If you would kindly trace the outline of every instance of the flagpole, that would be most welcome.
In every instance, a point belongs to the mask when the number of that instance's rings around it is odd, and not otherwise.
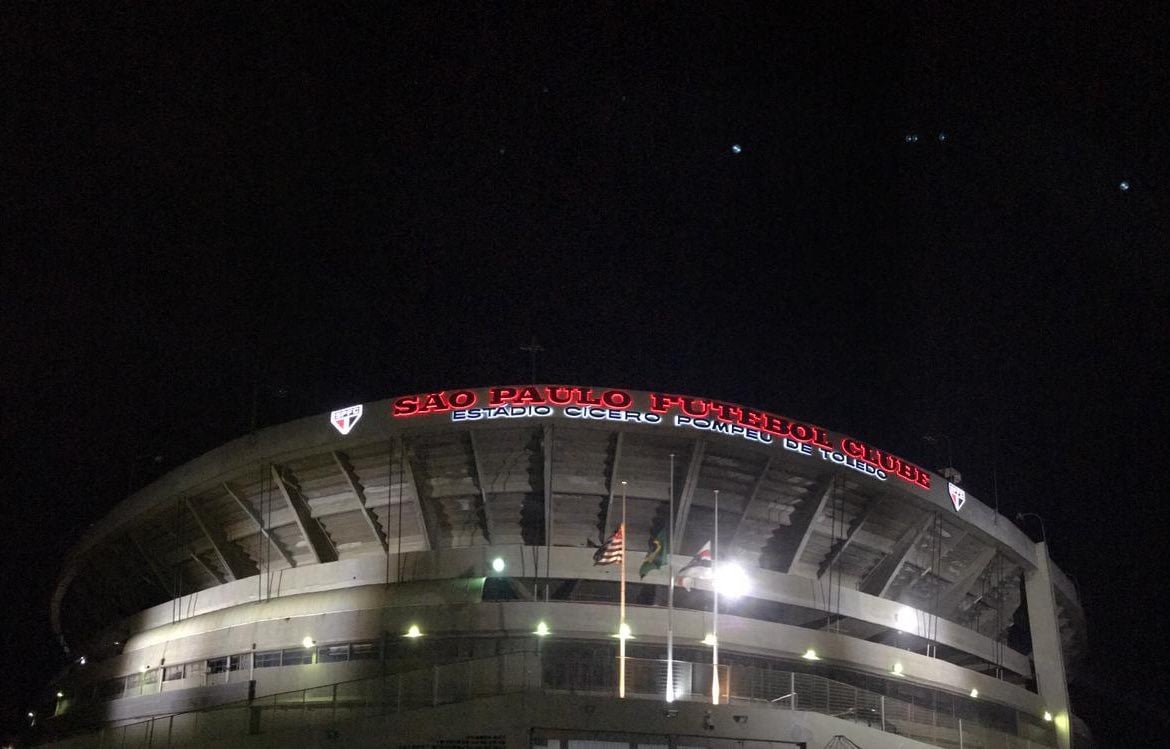
[[[670,458],[669,505],[668,520],[668,537],[667,554],[669,583],[668,594],[668,621],[667,644],[666,689],[666,703],[674,702],[673,671],[673,617],[674,595],[673,554],[674,502],[674,466],[675,454],[671,453]]]
[[[619,629],[619,698],[625,698],[626,645],[627,629],[625,618],[626,595],[626,481],[622,481],[622,521],[620,526],[621,534],[621,571]]]
[[[712,545],[712,572],[713,610],[712,680],[712,705],[719,705],[718,646],[719,586],[718,571],[718,505],[719,491],[714,489],[714,529]]]

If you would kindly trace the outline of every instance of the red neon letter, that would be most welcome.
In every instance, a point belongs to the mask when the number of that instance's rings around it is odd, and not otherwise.
[[[489,389],[489,405],[495,406],[503,404],[516,395],[516,388],[498,387]]]
[[[628,393],[618,390],[609,390],[602,393],[601,399],[604,405],[611,409],[623,410],[628,408],[632,403],[632,398]]]
[[[476,395],[473,391],[465,390],[452,392],[448,397],[448,402],[451,407],[460,409],[464,408],[468,408],[475,404],[476,400]]]
[[[418,407],[418,396],[414,395],[410,396],[403,396],[395,400],[392,407],[392,412],[394,416],[406,416],[416,414]]]
[[[650,411],[657,413],[664,413],[668,411],[672,405],[679,403],[680,397],[676,396],[659,393],[650,393]]]

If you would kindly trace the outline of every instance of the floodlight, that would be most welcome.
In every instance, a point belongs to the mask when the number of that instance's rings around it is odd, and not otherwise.
[[[737,598],[747,593],[750,588],[750,582],[746,572],[740,565],[734,562],[719,563],[716,569],[716,575],[715,584],[720,595],[729,598]]]

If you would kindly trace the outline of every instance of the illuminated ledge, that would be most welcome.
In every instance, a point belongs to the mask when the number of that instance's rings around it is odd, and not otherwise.
[[[527,546],[451,548],[430,552],[414,552],[403,555],[403,582],[448,581],[449,585],[434,585],[421,589],[449,603],[478,602],[483,578],[493,574],[490,561],[498,556],[505,560],[508,576],[523,578],[536,575]],[[126,651],[136,650],[160,636],[149,631],[173,625],[176,610],[183,620],[258,601],[269,593],[263,587],[268,575],[229,583],[182,597],[177,607],[168,602],[139,613],[116,629],[129,630]],[[385,557],[372,555],[338,562],[281,570],[271,575],[271,600],[264,604],[280,612],[278,601],[287,596],[312,592],[341,591],[348,588],[385,585],[388,566],[394,584],[399,564],[386,565]],[[998,645],[987,637],[950,621],[938,619],[934,640],[992,663],[999,661],[1006,669],[1028,678],[1033,673],[1027,656]],[[753,569],[753,597],[816,610],[826,608],[815,580],[797,575],[788,575]],[[897,614],[905,607],[897,602],[844,589],[834,592],[834,613],[877,625],[894,628]],[[594,566],[590,549],[552,547],[548,574],[553,578],[618,581],[618,568]],[[927,618],[916,611],[904,631],[916,635]],[[667,584],[664,570],[648,577],[644,583]],[[392,600],[382,605],[409,605],[401,593]],[[119,639],[115,629],[104,635],[109,639]],[[697,587],[704,588],[707,582],[698,580]]]

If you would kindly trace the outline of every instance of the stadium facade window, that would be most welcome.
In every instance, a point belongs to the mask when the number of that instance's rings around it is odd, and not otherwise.
[[[185,679],[187,675],[186,670],[186,664],[180,664],[182,665],[170,666],[165,667],[163,678],[164,681],[173,681]]]
[[[302,647],[282,650],[282,656],[281,665],[285,666],[296,665],[306,665],[314,663],[314,656],[315,648],[306,648]]]
[[[318,657],[319,662],[341,662],[349,660],[350,656],[349,651],[351,647],[347,644],[336,645],[320,646]]]
[[[350,646],[350,660],[378,660],[380,657],[380,650],[377,642],[365,642],[363,643],[352,643]]]
[[[268,651],[256,652],[254,655],[255,668],[264,668],[277,667],[281,666],[281,651]]]

